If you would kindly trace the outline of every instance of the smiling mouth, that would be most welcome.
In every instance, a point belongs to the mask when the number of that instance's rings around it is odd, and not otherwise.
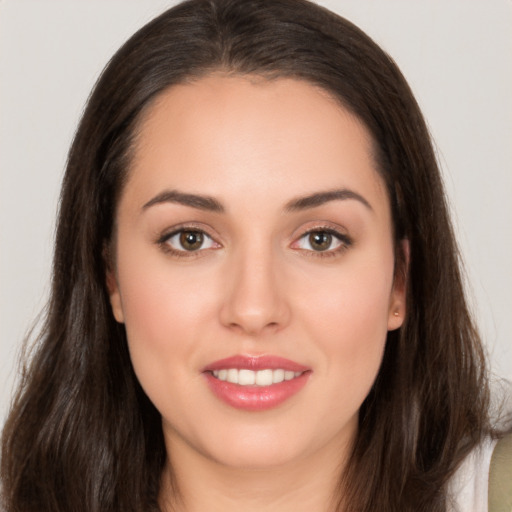
[[[248,355],[237,355],[213,362],[201,370],[210,389],[216,397],[229,406],[238,409],[256,412],[275,408],[290,399],[306,386],[312,373],[312,368],[282,357],[271,355],[252,356]]]
[[[274,384],[278,384],[284,381],[289,381],[301,376],[304,372],[287,370],[279,368],[277,369],[264,369],[255,371],[248,369],[227,368],[227,369],[212,370],[212,375],[218,380],[242,386],[270,386]]]

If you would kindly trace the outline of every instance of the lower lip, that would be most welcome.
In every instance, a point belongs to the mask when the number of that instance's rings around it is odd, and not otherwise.
[[[204,373],[210,388],[217,397],[232,407],[239,409],[250,411],[263,411],[277,407],[297,393],[304,387],[311,373],[308,371],[301,374],[300,376],[290,380],[268,386],[243,386],[220,380],[216,378],[209,372]]]

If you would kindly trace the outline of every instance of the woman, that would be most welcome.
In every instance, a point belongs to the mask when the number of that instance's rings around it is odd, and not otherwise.
[[[73,144],[63,185],[55,253],[52,295],[38,350],[25,377],[3,434],[2,475],[6,510],[231,510],[384,510],[444,511],[457,500],[450,481],[463,461],[491,434],[485,364],[479,339],[465,303],[454,241],[435,158],[423,118],[407,84],[394,64],[365,34],[345,20],[302,0],[253,1],[193,0],[169,10],[142,29],[116,53],[93,91]]]

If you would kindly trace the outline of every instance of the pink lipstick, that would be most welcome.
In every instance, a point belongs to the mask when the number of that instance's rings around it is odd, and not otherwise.
[[[228,358],[219,360],[206,366],[202,371],[206,378],[210,388],[217,397],[229,405],[236,408],[251,411],[261,411],[273,408],[278,406],[300,391],[306,384],[312,369],[281,357],[267,355],[261,356],[248,356],[238,355]]]

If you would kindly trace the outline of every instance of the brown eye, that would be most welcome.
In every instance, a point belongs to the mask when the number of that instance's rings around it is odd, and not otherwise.
[[[297,240],[292,245],[293,248],[315,253],[319,253],[319,255],[330,255],[338,253],[343,249],[352,246],[352,240],[347,235],[326,229],[318,229],[306,232]]]
[[[193,229],[182,229],[169,235],[165,235],[160,239],[159,243],[168,246],[176,253],[193,253],[208,249],[219,248],[220,246],[207,234],[201,230]]]
[[[182,248],[187,251],[195,251],[201,248],[204,241],[204,233],[197,231],[182,231],[179,235],[179,242]]]
[[[333,239],[333,235],[327,232],[323,231],[316,231],[318,232],[313,232],[308,235],[308,240],[311,248],[315,251],[325,251],[330,249],[332,244]]]

